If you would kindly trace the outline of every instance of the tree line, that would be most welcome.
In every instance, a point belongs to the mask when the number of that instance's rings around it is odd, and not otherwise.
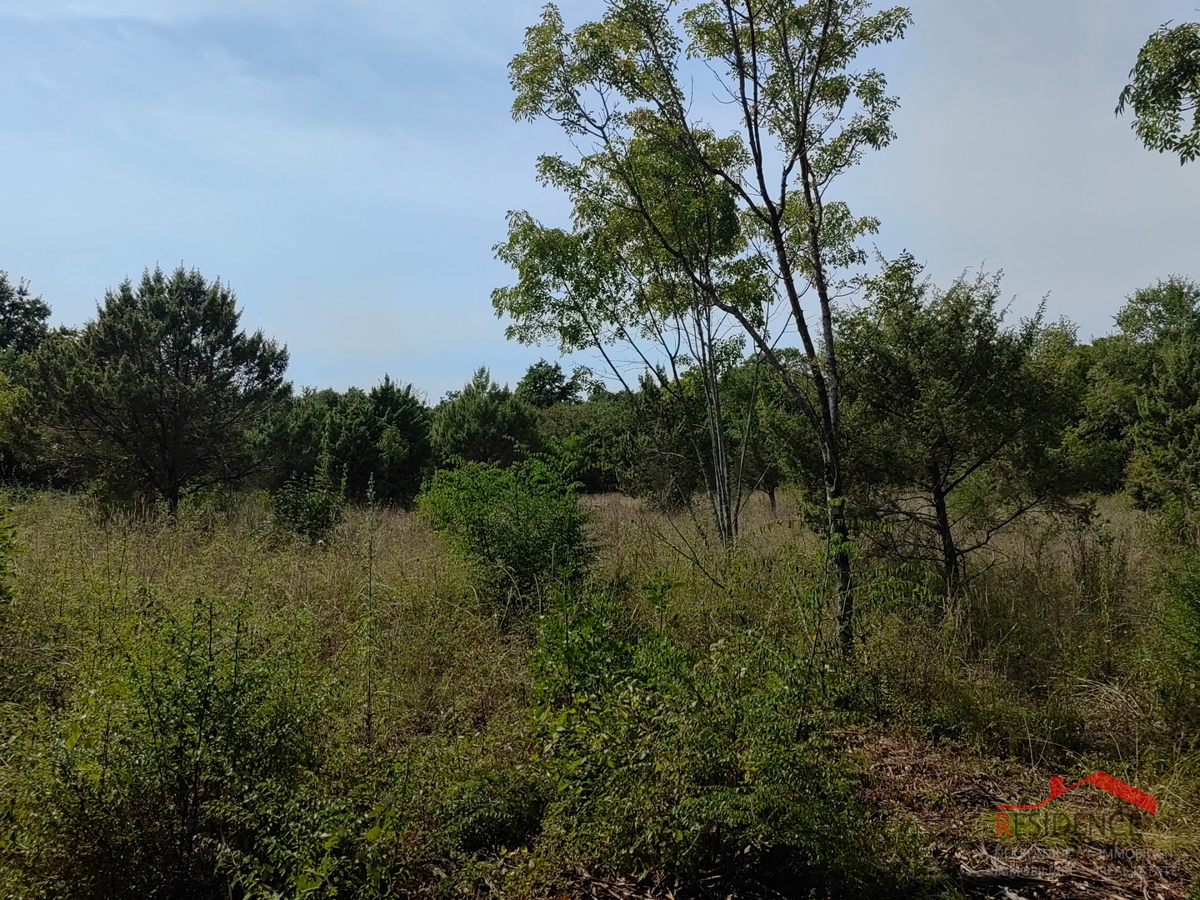
[[[564,479],[592,491],[620,490],[671,508],[703,509],[720,544],[734,544],[746,496],[796,485],[814,525],[824,531],[838,582],[843,636],[853,636],[853,546],[865,543],[936,566],[951,593],[967,571],[967,559],[1008,524],[1038,506],[1074,507],[1086,493],[1126,489],[1143,505],[1194,504],[1197,473],[1195,364],[1200,288],[1176,275],[1129,297],[1110,336],[1082,345],[1068,322],[1008,319],[997,274],[967,274],[945,287],[929,282],[913,255],[878,260],[873,275],[860,242],[880,225],[835,198],[838,178],[893,140],[894,98],[881,71],[858,64],[861,53],[902,38],[912,18],[904,7],[877,10],[862,0],[766,3],[722,0],[672,15],[669,3],[611,2],[601,18],[568,31],[557,8],[548,5],[510,66],[516,119],[546,118],[562,126],[578,153],[541,157],[538,176],[571,199],[572,226],[558,229],[515,211],[497,254],[518,276],[491,297],[513,340],[596,354],[605,379],[542,360],[510,391],[483,369],[432,408],[410,386],[385,378],[369,390],[295,390],[286,380],[287,348],[242,328],[232,289],[193,270],[150,271],[107,292],[95,318],[76,330],[47,328],[49,309],[24,283],[0,282],[7,430],[4,461],[12,478],[65,486],[90,486],[115,499],[156,498],[174,513],[187,495],[246,484],[272,491],[310,535],[329,526],[343,502],[411,503],[435,471],[469,462],[498,468],[540,456]],[[1194,134],[1180,124],[1196,108],[1195,25],[1161,28],[1144,47],[1120,103],[1135,110],[1135,130],[1148,147],[1193,158]],[[718,124],[703,119],[688,86],[701,74],[714,79],[728,115]]]
[[[825,472],[819,438],[794,417],[788,386],[761,355],[728,341],[710,373],[682,354],[673,373],[649,366],[616,391],[583,368],[567,374],[558,362],[534,363],[513,390],[494,381],[485,367],[432,407],[412,387],[386,377],[368,390],[295,390],[286,380],[287,350],[261,333],[244,331],[231,287],[182,267],[169,274],[157,269],[107,292],[95,318],[76,330],[48,328],[49,307],[27,284],[0,277],[0,339],[3,343],[5,466],[10,480],[95,490],[115,500],[160,499],[172,512],[187,496],[219,488],[250,486],[274,492],[319,482],[348,501],[411,505],[433,471],[469,462],[502,468],[536,455],[587,492],[621,491],[665,508],[684,509],[713,494],[718,464],[710,440],[709,377],[722,399],[724,446],[738,504],[755,491],[771,498],[786,484],[818,505]],[[1192,504],[1200,487],[1200,449],[1194,427],[1200,412],[1200,285],[1175,276],[1135,293],[1119,312],[1116,332],[1085,345],[1068,322],[1047,322],[1043,313],[1009,323],[998,275],[965,275],[943,290],[930,282],[910,255],[863,282],[865,303],[837,314],[835,347],[843,371],[840,388],[848,515],[871,540],[906,543],[906,552],[939,564],[952,584],[969,553],[1008,522],[1036,506],[1125,489],[1142,505]],[[794,373],[807,366],[799,350],[778,347],[773,354]]]

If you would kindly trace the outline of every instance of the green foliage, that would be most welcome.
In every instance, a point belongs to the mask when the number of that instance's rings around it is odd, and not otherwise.
[[[825,736],[829,712],[817,709],[819,675],[810,657],[752,630],[698,652],[676,647],[665,633],[633,635],[613,622],[613,608],[594,604],[544,618],[534,665],[538,760],[557,783],[557,798],[548,811],[541,841],[569,845],[572,854],[608,871],[631,871],[685,882],[707,872],[720,872],[730,883],[749,882],[808,896],[888,896],[916,874],[917,867],[890,854],[903,840],[888,839],[855,798],[860,785],[846,754]]]
[[[509,389],[492,382],[487,369],[482,366],[463,389],[449,396],[434,411],[431,436],[435,457],[443,463],[457,459],[475,463],[508,465],[525,456],[535,436],[535,417],[532,409],[523,401],[515,397]]]
[[[516,120],[545,118],[561,126],[581,152],[577,160],[545,155],[538,162],[539,177],[571,197],[573,229],[547,229],[523,211],[509,214],[509,240],[495,249],[517,271],[518,284],[492,292],[496,311],[514,319],[508,335],[529,343],[554,338],[563,350],[647,339],[678,370],[684,346],[703,379],[712,476],[706,484],[720,541],[730,547],[737,533],[736,507],[720,399],[717,344],[724,329],[736,329],[778,374],[797,413],[815,432],[821,451],[827,535],[834,546],[845,645],[851,642],[853,607],[841,446],[839,367],[832,321],[835,300],[848,285],[843,271],[866,261],[857,241],[878,229],[877,219],[854,215],[830,190],[835,180],[894,137],[890,119],[898,104],[877,69],[860,68],[859,54],[903,36],[912,18],[906,7],[874,10],[870,2],[697,3],[689,8],[654,0],[621,0],[606,5],[603,15],[568,32],[558,7],[548,4],[510,65]],[[689,71],[712,75],[712,89],[731,100],[714,125],[697,118]],[[775,352],[781,320],[798,335],[814,399]],[[654,372],[655,364],[639,346],[638,357]]]
[[[559,363],[550,363],[543,359],[530,366],[518,384],[514,394],[517,399],[526,403],[535,408],[542,409],[565,403],[574,403],[578,401],[582,380],[586,375],[586,370],[577,369],[568,380]]]
[[[777,491],[789,478],[809,491],[819,491],[821,465],[819,449],[810,428],[796,417],[784,383],[775,369],[758,354],[754,355],[728,371],[721,381],[722,399],[730,436],[730,453],[743,490],[765,492],[775,508]],[[779,348],[776,356],[795,373],[797,380],[803,380],[804,364],[800,353],[790,348]]]
[[[181,266],[168,277],[159,269],[145,272],[137,288],[128,280],[107,293],[96,319],[86,324],[77,337],[58,336],[44,342],[32,359],[30,379],[36,379],[35,418],[44,431],[40,451],[58,456],[61,464],[103,480],[118,491],[124,489],[165,500],[173,512],[185,495],[212,486],[234,483],[260,468],[263,461],[249,437],[260,418],[284,399],[287,352],[259,332],[249,335],[239,329],[240,316],[232,290]]]
[[[328,464],[331,479],[340,481],[347,499],[365,501],[369,484],[374,480],[377,499],[385,503],[406,506],[414,500],[431,458],[429,413],[411,385],[399,385],[387,376],[367,393],[354,387],[341,394],[332,390],[307,390],[262,422],[260,438],[273,465],[272,487],[306,482],[321,476],[321,466]]]
[[[329,473],[329,462],[327,456],[315,475],[307,479],[297,479],[286,484],[275,496],[275,510],[277,523],[315,543],[325,540],[341,522],[344,516],[345,499],[343,488],[334,486]]]
[[[1134,452],[1127,474],[1130,493],[1139,501],[1154,506],[1160,506],[1172,498],[1189,506],[1194,504],[1200,491],[1200,334],[1194,334],[1170,342],[1161,348],[1153,361],[1149,382],[1137,399],[1138,420],[1131,430]]]
[[[1159,661],[1162,675],[1160,687],[1171,723],[1187,744],[1200,745],[1200,556],[1194,551],[1183,551],[1178,554],[1166,572],[1163,585],[1166,600],[1163,617],[1164,632],[1169,640],[1163,648],[1168,658]]]
[[[1082,407],[1082,418],[1073,435],[1083,452],[1091,455],[1109,474],[1101,480],[1101,486],[1113,489],[1123,485],[1140,505],[1160,506],[1172,500],[1190,505],[1198,485],[1199,448],[1194,433],[1200,395],[1194,387],[1196,350],[1200,339],[1200,285],[1176,275],[1134,293],[1116,317],[1120,333],[1096,341],[1085,353],[1088,384]]]
[[[916,728],[932,737],[961,741],[986,754],[1022,758],[1032,763],[1061,758],[1064,751],[1079,751],[1082,718],[1064,693],[1051,690],[1052,673],[1068,664],[1049,625],[1030,614],[1041,598],[1022,597],[993,603],[986,590],[967,594],[963,621],[947,621],[941,616],[942,606],[915,573],[877,579],[863,591],[862,603],[872,610],[863,626],[863,639],[854,664],[855,694],[873,719],[895,726]],[[996,659],[971,661],[969,646],[973,629],[979,629],[978,639]],[[1091,641],[1087,628],[1073,621],[1064,640]]]
[[[240,617],[221,617],[212,603],[197,600],[189,614],[175,615],[151,606],[122,633],[122,651],[91,680],[81,678],[61,714],[43,724],[49,740],[29,755],[27,776],[15,800],[15,834],[27,896],[106,898],[125,896],[213,897],[226,894],[219,861],[223,848],[249,847],[265,837],[239,821],[239,811],[270,805],[290,784],[303,780],[315,764],[314,723],[321,697],[299,679],[298,661],[275,648]]]
[[[617,491],[618,482],[614,464],[614,448],[623,436],[615,407],[620,403],[605,392],[581,403],[561,404],[538,411],[537,422],[537,442],[567,480],[579,482],[587,493]]]
[[[949,587],[961,576],[964,555],[987,544],[1002,527],[1047,498],[1070,489],[1065,465],[1054,455],[1077,402],[1059,364],[1058,347],[1073,345],[1073,334],[1064,326],[1045,328],[1039,315],[1014,328],[1003,327],[1004,312],[995,307],[1000,294],[998,275],[959,279],[946,291],[931,291],[911,255],[890,264],[881,277],[868,281],[869,305],[840,319],[839,351],[844,363],[844,395],[849,423],[846,435],[865,508],[904,528],[881,532],[881,538],[911,540],[906,557],[940,561]]]
[[[644,376],[637,392],[621,395],[616,413],[620,418],[620,431],[613,447],[613,459],[616,465],[618,483],[623,493],[642,498],[658,509],[676,509],[690,506],[695,494],[704,484],[706,455],[699,447],[704,447],[700,423],[704,421],[703,401],[693,393],[686,392],[677,385],[665,390],[656,379]]]
[[[1132,127],[1147,149],[1177,153],[1182,164],[1195,159],[1200,153],[1200,23],[1186,23],[1172,27],[1167,22],[1151,35],[1139,52],[1134,68],[1130,72],[1131,82],[1123,89],[1117,109],[1118,114],[1131,107],[1135,116]]]
[[[6,507],[0,507],[0,705],[19,697],[23,672],[17,658],[17,646],[11,646],[6,638],[13,626],[11,622],[13,598],[12,587],[12,556],[16,548],[11,521],[11,510]]]
[[[13,286],[6,272],[0,270],[0,350],[13,350],[19,353],[27,353],[36,349],[49,333],[47,322],[51,309],[41,298],[32,296],[27,281],[22,280]]]
[[[706,572],[660,543],[665,518],[618,498],[599,499],[590,532],[609,550],[590,565],[591,580],[554,586],[552,612],[527,629],[504,630],[419,518],[397,509],[348,509],[346,535],[372,536],[373,603],[365,596],[362,543],[341,540],[322,553],[274,539],[261,501],[195,517],[186,505],[173,525],[99,509],[86,499],[50,493],[22,498],[15,511],[23,551],[14,557],[13,594],[0,620],[0,897],[138,896],[271,898],[555,897],[597,889],[585,876],[648,876],[644,888],[748,896],[922,896],[934,864],[955,872],[951,851],[979,847],[978,813],[1009,781],[1017,758],[1056,772],[1116,761],[1156,796],[1190,797],[1195,743],[1195,559],[1174,554],[1180,533],[1197,547],[1195,515],[1176,505],[1164,522],[1109,498],[1088,525],[1027,518],[1001,537],[996,566],[966,584],[961,601],[948,608],[915,570],[861,564],[856,584],[861,623],[853,661],[834,658],[823,556],[796,521],[753,516],[733,552],[698,557]],[[932,854],[905,834],[913,805],[945,823]],[[1193,832],[1158,817],[1185,868]],[[374,728],[363,729],[365,686],[374,678]],[[913,748],[914,778],[894,766]],[[1169,550],[1162,581],[1151,580]]]
[[[567,573],[576,576],[586,571],[595,551],[583,528],[590,516],[580,504],[575,485],[568,482],[541,460],[529,459],[505,468],[472,462],[437,473],[419,499],[418,508],[479,571],[490,591],[520,605],[540,597],[550,584]]]
[[[376,496],[383,502],[405,505],[412,503],[418,493],[431,452],[428,413],[410,385],[400,386],[386,377],[367,394],[352,388],[341,397],[329,415],[327,439],[334,477],[344,478],[346,495],[359,501],[367,499],[368,486],[374,481]]]
[[[1190,334],[1200,333],[1200,284],[1179,276],[1171,276],[1165,280],[1161,279],[1153,286],[1137,290],[1127,301],[1116,317],[1116,322],[1124,336],[1137,343],[1153,344]]]
[[[317,473],[327,446],[327,437],[331,413],[343,396],[333,389],[316,390],[306,387],[300,395],[290,397],[260,423],[259,439],[270,465],[267,482],[273,490],[297,480],[310,477]]]

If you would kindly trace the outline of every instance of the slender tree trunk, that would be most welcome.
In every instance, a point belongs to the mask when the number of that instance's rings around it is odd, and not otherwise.
[[[723,422],[719,419],[719,404],[710,413],[710,440],[712,448],[714,476],[713,483],[713,505],[718,535],[723,546],[727,548],[735,543],[737,532],[737,524],[732,493],[732,481],[730,474],[723,426]]]
[[[838,637],[843,654],[849,656],[853,653],[855,602],[849,541],[849,530],[846,518],[845,503],[836,442],[823,442],[824,476],[828,515],[828,536],[832,562],[838,582]]]
[[[947,495],[936,482],[931,494],[935,513],[935,529],[940,540],[943,560],[943,573],[946,596],[951,597],[957,592],[960,578],[959,556],[951,527],[947,505]]]
[[[696,311],[694,320],[696,328],[699,360],[704,386],[713,475],[710,492],[717,533],[723,547],[728,548],[734,544],[737,534],[737,519],[721,399],[720,374],[714,354],[710,307],[702,311]]]

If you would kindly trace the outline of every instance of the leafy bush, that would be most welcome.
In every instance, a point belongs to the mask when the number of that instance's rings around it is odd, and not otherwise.
[[[733,882],[753,882],[808,896],[882,896],[919,874],[919,864],[896,857],[897,842],[886,835],[855,796],[861,785],[847,753],[827,736],[830,712],[817,704],[820,676],[805,656],[753,630],[698,653],[678,648],[666,634],[622,635],[607,612],[595,611],[544,618],[536,663],[535,700],[539,761],[556,780],[559,790],[543,824],[543,854],[556,842],[569,849],[563,854],[601,868],[686,880],[711,872]]]
[[[222,848],[221,863],[245,900],[278,900],[283,897],[340,898],[359,900],[420,896],[491,895],[509,876],[505,862],[512,852],[527,849],[536,838],[547,796],[544,779],[518,767],[524,747],[479,735],[473,740],[416,742],[398,754],[348,751],[337,766],[328,766],[319,781],[305,781],[273,802],[246,809],[229,804],[229,813],[243,828],[260,836],[254,846]]]
[[[345,506],[343,492],[334,489],[327,476],[319,474],[311,478],[292,480],[277,493],[275,499],[275,513],[278,524],[306,538],[313,543],[324,540],[342,522]]]
[[[1200,553],[1186,552],[1180,555],[1166,575],[1164,582],[1165,593],[1164,628],[1168,638],[1162,667],[1161,688],[1170,720],[1190,742],[1200,742]]]
[[[298,676],[297,661],[275,651],[239,617],[220,617],[213,604],[198,601],[185,617],[151,611],[123,637],[124,652],[111,669],[74,695],[58,720],[44,721],[10,814],[24,895],[81,898],[226,896],[226,880],[219,868],[219,857],[227,848],[248,847],[269,837],[242,826],[230,810],[271,806],[303,780],[315,763],[315,724],[319,701]]]
[[[493,596],[505,596],[521,605],[530,601],[551,581],[565,574],[577,575],[587,569],[595,551],[584,530],[590,515],[580,504],[576,488],[539,459],[528,459],[505,469],[471,462],[437,474],[419,500],[419,509],[478,570]]]

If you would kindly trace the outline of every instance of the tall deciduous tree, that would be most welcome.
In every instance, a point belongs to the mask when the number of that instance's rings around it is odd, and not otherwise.
[[[233,483],[257,469],[262,461],[248,435],[258,421],[286,396],[287,350],[257,332],[249,334],[239,328],[240,315],[232,289],[181,266],[168,277],[161,269],[147,270],[136,287],[129,279],[107,293],[95,319],[85,325],[77,337],[63,335],[46,340],[32,361],[40,420],[47,432],[42,446],[54,449],[64,463],[165,500],[173,513],[186,494],[210,486]]]
[[[571,193],[577,226],[571,233],[542,226],[526,214],[511,215],[509,240],[497,248],[498,255],[519,271],[518,284],[493,292],[496,310],[514,319],[507,334],[529,344],[552,338],[563,352],[587,348],[599,351],[628,394],[635,393],[625,368],[650,376],[680,411],[694,407],[682,383],[686,371],[696,376],[702,412],[688,433],[696,468],[703,472],[719,538],[728,546],[736,538],[736,479],[731,476],[719,381],[728,356],[726,315],[715,309],[673,256],[664,250],[641,216],[630,211],[640,202],[668,229],[672,240],[706,282],[730,295],[764,289],[753,268],[736,259],[743,246],[733,198],[727,187],[653,138],[640,132],[631,140],[625,158],[626,169],[644,189],[640,201],[613,175],[586,163],[573,169],[559,160],[542,160],[543,175]]]
[[[839,617],[844,645],[850,646],[854,601],[841,454],[840,375],[833,330],[834,305],[845,288],[837,270],[864,260],[854,241],[877,227],[875,220],[857,217],[829,194],[835,178],[859,162],[866,149],[882,147],[893,139],[890,117],[895,105],[878,70],[854,68],[861,50],[901,37],[911,18],[903,7],[875,12],[869,0],[718,0],[696,4],[674,20],[675,4],[650,0],[610,0],[603,18],[567,33],[557,8],[548,5],[540,22],[527,31],[525,50],[511,64],[517,119],[546,117],[592,148],[576,163],[549,156],[539,162],[543,179],[569,190],[584,229],[593,225],[588,209],[606,205],[637,227],[631,232],[648,264],[654,260],[704,324],[712,312],[732,317],[784,383],[796,411],[814,428],[821,448],[829,534],[840,591]],[[688,90],[694,76],[714,75],[716,92],[734,118],[726,138],[702,122],[700,110],[711,108]],[[803,350],[810,393],[777,353],[777,326],[790,332]],[[773,277],[771,292],[736,289],[766,273]]]
[[[1172,27],[1168,22],[1151,35],[1139,52],[1134,68],[1130,72],[1131,81],[1122,92],[1117,109],[1118,114],[1131,107],[1135,117],[1132,127],[1147,149],[1179,154],[1181,164],[1195,159],[1200,153],[1200,23],[1186,23]]]

